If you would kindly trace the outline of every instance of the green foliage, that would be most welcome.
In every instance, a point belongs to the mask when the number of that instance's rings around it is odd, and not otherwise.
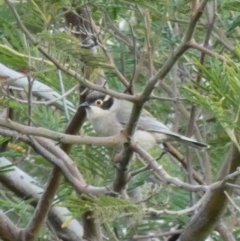
[[[113,221],[118,218],[127,217],[125,216],[131,217],[134,219],[139,219],[142,217],[142,213],[141,209],[139,205],[135,204],[129,200],[121,198],[113,197],[105,195],[101,195],[96,197],[92,197],[87,195],[81,195],[81,199],[73,197],[69,198],[64,204],[70,209],[74,217],[77,217],[88,211],[95,211],[104,223],[109,223]]]
[[[200,69],[203,80],[202,84],[193,83],[194,88],[186,87],[183,89],[187,90],[186,98],[195,103],[203,107],[213,114],[232,140],[237,144],[237,139],[235,135],[238,135],[240,130],[239,127],[239,105],[240,97],[239,99],[240,83],[238,77],[240,73],[238,66],[234,64],[233,62],[231,66],[224,64],[220,64],[216,62],[212,62],[209,66],[202,66],[198,63],[197,65]]]
[[[57,111],[54,107],[50,108],[47,106],[35,106],[33,110],[33,115],[32,113],[36,125],[40,126],[53,130],[57,131],[63,129],[65,124],[65,120],[63,120],[64,116],[63,118],[62,114]]]
[[[12,171],[13,170],[13,166],[15,165],[8,165],[0,167],[0,174]]]
[[[240,3],[237,1],[224,1],[223,6],[224,9],[232,11],[240,12]]]
[[[106,60],[106,58],[102,55],[97,55],[97,56],[92,54],[87,50],[80,47],[77,38],[73,37],[70,33],[60,32],[52,32],[54,33],[47,32],[43,32],[40,34],[38,34],[39,40],[41,42],[47,42],[50,47],[48,48],[49,54],[56,55],[56,56],[60,62],[61,63],[75,63],[73,64],[77,66],[74,68],[82,68],[80,67],[84,64],[88,66],[89,67],[95,67],[110,68],[110,65],[105,64]],[[81,64],[82,61],[82,65]]]

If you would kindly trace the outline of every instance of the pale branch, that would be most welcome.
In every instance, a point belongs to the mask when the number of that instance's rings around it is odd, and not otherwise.
[[[25,200],[29,200],[31,205],[35,207],[37,204],[38,200],[41,196],[43,189],[38,185],[37,181],[17,167],[16,166],[12,166],[10,171],[0,174],[0,182],[10,190],[16,194],[16,195]],[[78,241],[82,239],[83,232],[82,227],[77,220],[74,219],[69,222],[66,228],[62,229],[61,225],[71,217],[68,209],[63,207],[51,207],[50,211],[48,215],[48,220],[51,226],[52,226],[60,239],[67,241]],[[13,164],[9,160],[3,157],[0,157],[0,167],[1,167]],[[0,235],[2,235],[2,232],[0,232]]]
[[[146,54],[148,61],[148,65],[150,76],[151,78],[153,75],[153,65],[154,67],[153,60],[153,51],[151,37],[151,21],[152,21],[148,10],[146,10],[142,12],[143,17],[143,21],[145,26],[144,31],[145,29],[145,39],[144,48],[146,52]]]
[[[193,176],[192,159],[192,155],[191,148],[187,146],[186,149],[186,157],[185,155],[187,170],[188,180],[190,184],[193,184],[194,182]],[[191,110],[190,115],[187,132],[187,136],[190,137],[192,136],[194,129],[195,120],[196,110],[196,106],[197,105],[193,104]],[[193,203],[194,203],[194,198],[193,193],[190,193],[190,202]]]
[[[42,127],[32,127],[20,124],[9,119],[1,118],[0,119],[0,126],[8,128],[16,131],[14,135],[14,132],[6,129],[0,128],[0,133],[7,136],[8,134],[13,137],[17,137],[21,134],[24,135],[28,135],[44,137],[53,140],[57,141],[58,143],[73,144],[77,144],[103,146],[113,146],[126,141],[126,138],[121,133],[118,135],[110,137],[99,137],[81,136],[77,136],[73,135],[65,134],[58,132],[52,131]]]
[[[192,7],[191,12],[196,12],[198,7],[199,0],[193,0],[192,3]]]
[[[63,109],[63,107],[62,103],[59,99],[63,98],[60,94],[48,86],[40,82],[39,80],[35,79],[32,86],[32,92],[33,96],[39,97],[47,100],[52,104],[56,105],[56,107]],[[16,87],[20,90],[24,90],[24,86],[28,86],[28,75],[18,72],[0,63],[0,76],[4,76],[8,80],[7,83],[8,84],[10,89]],[[75,108],[74,107],[70,101],[66,101],[67,106],[70,111],[75,112]]]

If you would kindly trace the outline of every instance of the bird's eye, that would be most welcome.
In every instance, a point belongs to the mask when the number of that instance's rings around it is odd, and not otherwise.
[[[103,104],[103,100],[99,99],[95,101],[95,104],[99,106]]]

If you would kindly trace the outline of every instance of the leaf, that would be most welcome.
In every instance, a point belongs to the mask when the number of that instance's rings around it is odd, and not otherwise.
[[[187,90],[185,97],[191,101],[203,107],[212,113],[213,113],[233,142],[238,146],[238,142],[236,138],[235,133],[240,131],[239,124],[239,116],[240,106],[239,108],[240,99],[239,95],[240,91],[240,85],[239,76],[240,72],[238,66],[234,64],[230,66],[226,64],[222,63],[217,65],[216,61],[211,63],[212,66],[205,67],[196,62],[196,64],[201,71],[204,80],[201,85],[193,83],[194,88],[192,88],[185,86],[184,89]],[[221,67],[221,71],[218,71],[219,67]]]
[[[139,205],[135,204],[130,200],[125,199],[121,198],[113,197],[105,195],[100,195],[96,197],[92,197],[85,195],[81,195],[81,199],[73,197],[69,198],[64,204],[70,209],[74,217],[77,217],[88,211],[96,211],[97,213],[101,218],[103,222],[107,222],[108,223],[113,221],[118,218],[128,216],[133,216],[135,220],[136,219],[140,218],[142,214],[141,208]]]
[[[1,166],[0,169],[0,174],[2,174],[13,171],[14,169],[14,165],[8,165],[4,166]],[[1,162],[1,157],[0,160]]]
[[[226,10],[240,12],[240,2],[238,1],[227,1],[229,2],[225,2],[223,5],[223,8]]]

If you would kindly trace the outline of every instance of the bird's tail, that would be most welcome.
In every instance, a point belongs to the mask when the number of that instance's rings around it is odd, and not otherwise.
[[[191,138],[189,138],[185,136],[179,135],[174,133],[169,135],[170,139],[172,139],[179,142],[192,147],[194,148],[201,149],[205,149],[209,147],[207,144],[196,141]]]

